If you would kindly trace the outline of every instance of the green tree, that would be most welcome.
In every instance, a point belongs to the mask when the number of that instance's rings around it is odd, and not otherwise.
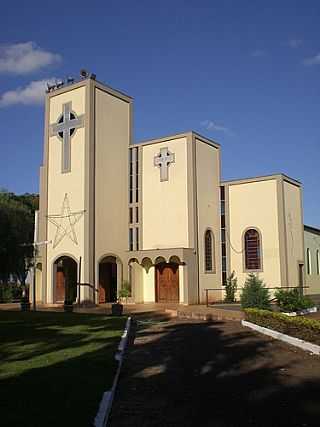
[[[254,273],[250,273],[247,277],[241,295],[240,299],[242,308],[250,308],[269,309],[271,305],[270,301],[270,297],[269,290],[265,286],[263,280],[259,279]]]
[[[226,292],[224,302],[229,303],[233,303],[236,301],[237,283],[237,279],[235,275],[235,271],[233,271],[231,275],[228,276],[226,285],[225,286],[225,290]]]
[[[38,196],[33,194],[29,194],[17,195],[1,189],[0,194],[0,282],[6,283],[11,275],[17,278],[24,287],[25,281],[31,264],[33,253],[33,248],[32,244],[34,235],[34,212],[38,205]]]

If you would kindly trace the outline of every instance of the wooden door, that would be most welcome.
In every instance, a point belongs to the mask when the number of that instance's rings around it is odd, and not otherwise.
[[[59,267],[57,267],[56,278],[56,302],[64,302],[65,296],[65,278],[63,270],[63,268]]]
[[[157,298],[157,302],[165,303],[170,301],[170,303],[179,302],[179,266],[176,264],[159,264],[156,268],[156,282]]]
[[[108,302],[115,302],[117,298],[117,267],[116,263],[110,262],[106,262],[104,263],[100,263],[99,268],[99,302],[100,304]]]
[[[102,304],[108,301],[107,294],[108,274],[108,265],[105,263],[101,263],[99,266],[99,303]]]

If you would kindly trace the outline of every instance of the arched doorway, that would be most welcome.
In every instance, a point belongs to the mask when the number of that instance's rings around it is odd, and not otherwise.
[[[54,266],[55,267],[54,272],[54,299],[56,303],[62,303],[66,300],[71,301],[76,301],[77,295],[77,262],[72,258],[68,256],[61,256],[55,261]]]
[[[173,262],[169,263],[161,262],[155,264],[156,294],[156,302],[163,303],[175,303],[179,302],[179,264]]]
[[[118,273],[118,269],[117,258],[114,256],[106,256],[100,261],[99,266],[99,303],[115,302],[117,299],[117,291]]]

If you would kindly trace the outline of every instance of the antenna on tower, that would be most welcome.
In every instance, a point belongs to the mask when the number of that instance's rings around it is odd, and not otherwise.
[[[93,80],[96,80],[96,74],[88,72],[87,70],[83,69],[80,70],[80,75],[81,79],[85,79],[89,78]]]
[[[83,69],[81,69],[80,72],[80,77],[83,79],[85,79],[89,77],[89,74],[87,70]]]

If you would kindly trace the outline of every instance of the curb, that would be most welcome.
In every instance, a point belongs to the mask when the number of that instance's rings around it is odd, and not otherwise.
[[[94,427],[106,427],[108,420],[110,414],[115,393],[123,361],[124,353],[127,347],[129,334],[130,333],[132,318],[129,316],[126,322],[125,328],[118,346],[118,350],[115,355],[115,359],[119,362],[118,366],[113,382],[112,386],[110,390],[105,391],[100,402],[98,411],[96,416],[94,420]]]
[[[240,323],[244,326],[266,335],[271,336],[272,338],[280,340],[294,346],[298,347],[303,350],[309,352],[313,354],[320,355],[320,346],[285,334],[266,328],[244,320]]]
[[[312,307],[310,308],[304,309],[300,311],[296,312],[285,312],[281,313],[284,314],[290,317],[292,317],[304,315],[312,313],[316,313],[318,309],[316,308],[318,307]]]

